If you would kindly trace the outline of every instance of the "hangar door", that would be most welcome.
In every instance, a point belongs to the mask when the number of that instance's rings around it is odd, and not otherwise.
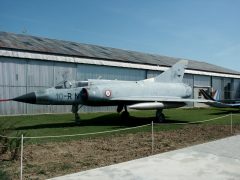
[[[4,57],[0,57],[0,97],[2,98],[6,98],[6,99],[15,97],[26,93],[26,60],[22,59]],[[4,103],[0,103],[0,115],[17,114],[22,114],[26,113],[26,104],[12,101],[11,101]]]

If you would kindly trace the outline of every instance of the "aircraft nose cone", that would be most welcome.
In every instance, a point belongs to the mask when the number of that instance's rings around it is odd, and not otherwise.
[[[26,94],[15,98],[13,99],[12,100],[20,102],[28,103],[35,104],[36,102],[36,96],[35,92],[31,92],[31,93]]]

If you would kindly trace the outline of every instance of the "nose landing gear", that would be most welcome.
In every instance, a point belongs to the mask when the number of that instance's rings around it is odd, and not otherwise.
[[[76,124],[80,124],[80,117],[78,113],[78,110],[84,105],[78,106],[80,105],[72,105],[72,114],[73,112],[75,116],[75,120]]]

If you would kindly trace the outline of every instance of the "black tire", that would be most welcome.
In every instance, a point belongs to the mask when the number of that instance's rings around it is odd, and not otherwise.
[[[78,113],[75,113],[75,122],[78,126],[79,125],[81,121],[80,122],[80,117]]]
[[[121,119],[124,120],[128,120],[129,118],[129,112],[125,111],[124,110],[121,114]]]
[[[165,116],[162,112],[161,110],[157,110],[156,115],[156,123],[164,123],[165,121]]]

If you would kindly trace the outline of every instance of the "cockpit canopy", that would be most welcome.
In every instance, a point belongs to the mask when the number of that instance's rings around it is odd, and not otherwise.
[[[72,88],[83,87],[88,86],[88,81],[64,81],[59,83],[54,87],[57,89],[68,89]]]

